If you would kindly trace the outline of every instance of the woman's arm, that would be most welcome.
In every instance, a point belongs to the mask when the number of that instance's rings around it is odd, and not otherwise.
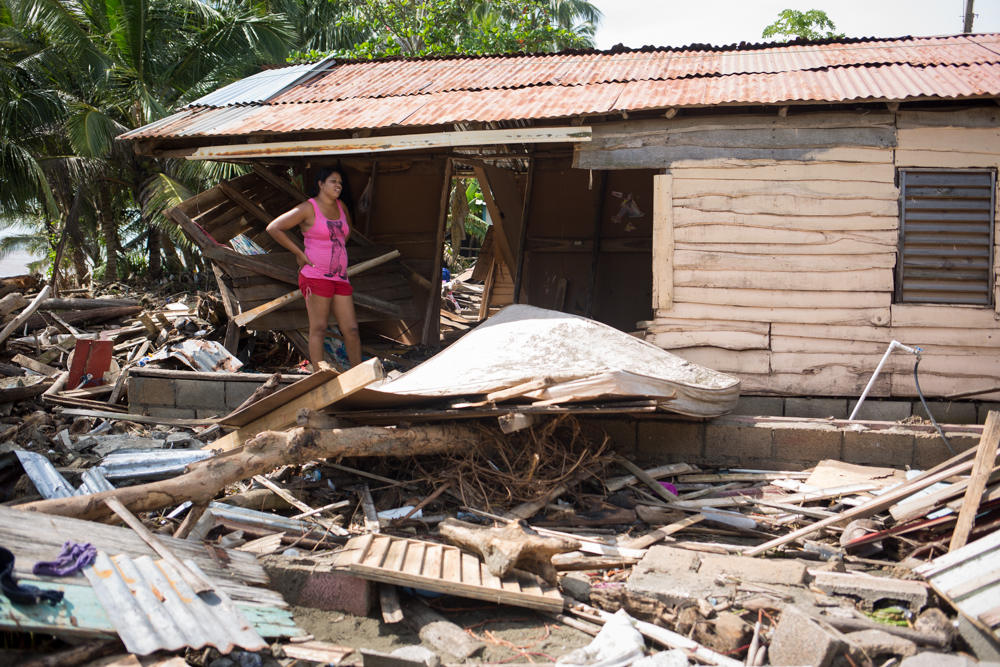
[[[267,231],[277,243],[295,254],[299,268],[307,264],[312,265],[306,256],[303,250],[285,231],[292,229],[307,219],[311,206],[306,202],[299,205],[287,212],[279,216],[267,225]]]

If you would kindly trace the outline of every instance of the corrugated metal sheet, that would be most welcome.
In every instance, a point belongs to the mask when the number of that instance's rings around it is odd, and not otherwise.
[[[46,457],[38,453],[16,450],[16,454],[24,470],[42,497],[46,499],[68,498],[74,495],[74,490],[60,473],[54,467]]]
[[[1000,640],[1000,577],[997,573],[997,563],[1000,558],[1000,531],[989,535],[916,568],[915,572],[926,578],[937,593],[959,609],[961,613],[986,632],[990,633],[996,640]]]
[[[168,563],[145,556],[133,559],[125,555],[111,557],[100,551],[94,565],[83,570],[129,653],[148,655],[158,650],[175,651],[188,647],[196,649],[211,645],[224,654],[237,647],[252,651],[260,650],[268,646],[227,595],[219,587],[212,593],[198,597]],[[191,559],[184,563],[204,577],[202,572]]]
[[[333,59],[327,58],[318,63],[299,65],[264,71],[226,86],[198,99],[189,106],[212,106],[219,107],[263,102],[319,72],[323,71]]]
[[[206,450],[178,450],[120,450],[108,455],[102,461],[98,470],[108,479],[140,479],[144,480],[164,478],[181,474],[187,465],[213,457],[213,452]]]
[[[947,98],[1000,95],[1000,34],[861,41],[850,43],[764,45],[733,49],[699,49],[593,52],[350,62],[330,65],[330,70],[265,99],[264,92],[253,93],[252,76],[167,118],[127,134],[123,138],[238,136],[261,132],[281,133],[539,119],[669,107],[797,102],[843,102],[853,100],[901,100],[924,97]]]
[[[478,91],[460,91],[411,96],[248,107],[219,109],[187,110],[124,136],[128,138],[211,136],[240,136],[258,132],[280,133],[399,126],[419,126],[476,121],[497,121],[551,118],[670,107],[793,102],[799,101],[900,100],[916,97],[947,98],[1000,95],[1000,63],[983,65],[916,67],[908,65],[842,68],[774,74],[758,74],[564,87],[554,86]]]
[[[338,65],[327,74],[275,97],[273,103],[318,102],[356,98],[412,95],[464,90],[490,90],[542,85],[576,86],[602,83],[680,79],[695,76],[785,72],[852,65],[879,64],[964,64],[1000,62],[1000,55],[986,46],[1000,47],[1000,40],[989,38],[983,46],[963,36],[852,44],[794,45],[766,49],[739,51],[680,51],[535,55],[524,56],[404,61],[378,61]],[[191,106],[220,106],[215,102],[199,102]]]

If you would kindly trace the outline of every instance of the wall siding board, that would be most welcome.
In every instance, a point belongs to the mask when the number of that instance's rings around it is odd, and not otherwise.
[[[764,255],[715,252],[706,252],[675,249],[674,254],[674,269],[745,270],[807,272],[834,272],[864,270],[872,268],[894,268],[896,261],[896,253],[886,253],[862,255]]]
[[[766,374],[770,372],[770,353],[766,351],[737,351],[712,347],[696,347],[683,349],[671,349],[671,353],[676,355],[693,363],[723,372],[740,374],[741,373]]]
[[[891,305],[892,297],[891,292],[829,291],[821,292],[811,291],[720,289],[689,287],[675,287],[675,302],[739,306],[810,308],[822,307],[833,308],[886,308]]]
[[[769,350],[769,335],[737,331],[698,331],[693,332],[646,333],[645,340],[664,349],[670,350],[697,347],[711,347],[729,350]]]
[[[674,288],[685,287],[812,291],[837,291],[850,290],[891,292],[893,288],[893,269],[885,269],[867,269],[855,271],[838,271],[819,273],[748,271],[743,270],[729,271],[674,269]]]
[[[675,303],[673,308],[667,311],[657,311],[657,317],[661,316],[674,318],[736,320],[777,323],[781,322],[806,324],[829,323],[834,324],[888,326],[890,315],[890,308],[850,309],[816,308],[762,308],[725,306],[701,304]]]
[[[728,211],[708,211],[684,207],[674,207],[674,224],[675,228],[691,225],[717,224],[736,225],[744,225],[769,228],[811,231],[866,231],[899,230],[898,215],[858,215],[824,216],[787,215],[772,213],[745,214]]]
[[[783,244],[823,246],[846,240],[875,244],[889,248],[895,248],[898,243],[898,234],[895,230],[873,231],[816,231],[781,229],[748,225],[700,224],[675,228],[675,243],[711,243],[730,244],[734,243],[751,244]]]
[[[688,170],[676,169],[677,181],[674,187],[674,196],[680,198],[719,195],[723,196],[780,195],[827,200],[832,199],[879,199],[897,201],[899,193],[892,180],[886,182],[822,180],[800,180],[776,182],[771,180],[750,180],[750,176],[745,180],[721,180],[713,178],[696,178],[681,176]],[[820,178],[820,172],[815,175]]]

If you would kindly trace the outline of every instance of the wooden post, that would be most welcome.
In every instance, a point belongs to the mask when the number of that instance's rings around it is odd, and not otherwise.
[[[671,309],[673,305],[673,272],[674,238],[672,215],[672,174],[662,174],[654,176],[653,233],[653,311]]]
[[[537,160],[531,157],[528,171],[521,220],[521,224],[515,273],[514,284],[513,303],[516,304],[520,303],[520,294],[523,280],[523,267],[525,256],[529,215],[529,209],[532,190],[534,173]]]
[[[600,250],[601,234],[601,229],[603,221],[603,208],[605,197],[607,175],[605,171],[601,170],[598,177],[598,190],[595,194],[595,208],[592,258],[588,290],[586,298],[585,317],[592,318],[594,294],[596,289],[596,282]]]
[[[499,252],[494,254],[498,254],[503,263],[507,266],[509,271],[513,272],[516,266],[516,262],[507,237],[504,230],[504,224],[502,214],[493,196],[487,172],[483,167],[475,166],[474,171],[479,182],[486,207],[489,212],[494,230],[493,234],[495,247]]]
[[[371,232],[371,224],[373,217],[374,210],[375,194],[377,185],[378,167],[378,161],[374,160],[372,163],[371,174],[371,186],[369,194],[369,207],[366,213],[365,226],[365,236],[369,236]]]
[[[434,247],[433,270],[430,281],[433,286],[428,296],[422,339],[424,345],[435,347],[440,346],[440,299],[443,252],[446,230],[449,198],[452,176],[452,161],[447,159],[441,193],[437,234]]]
[[[498,269],[498,264],[494,258],[491,264],[490,270],[487,279],[485,283],[480,306],[479,319],[481,321],[489,317],[489,303],[492,297],[496,276]]]
[[[967,542],[975,523],[975,518],[978,513],[983,493],[989,480],[997,455],[998,440],[1000,442],[1000,412],[990,411],[988,415],[962,505],[950,543],[949,551],[954,551],[963,547]]]

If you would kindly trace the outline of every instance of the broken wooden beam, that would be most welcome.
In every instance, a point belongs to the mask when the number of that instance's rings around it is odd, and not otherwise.
[[[208,504],[228,485],[272,470],[282,465],[293,465],[326,458],[362,456],[407,456],[450,453],[467,450],[477,445],[479,434],[474,428],[454,424],[402,428],[360,427],[343,430],[322,431],[300,428],[285,432],[268,431],[259,434],[239,451],[221,455],[190,465],[186,473],[175,478],[88,495],[33,502],[18,506],[19,509],[99,521],[108,518],[110,511],[103,502],[108,498],[116,498],[133,512],[151,511],[176,506],[189,500],[196,505]]]

